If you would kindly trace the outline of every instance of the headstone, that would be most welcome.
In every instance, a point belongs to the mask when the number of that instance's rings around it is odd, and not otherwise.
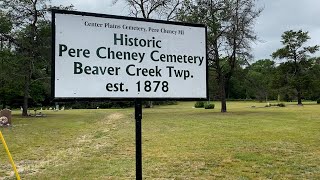
[[[4,122],[6,120],[9,125],[11,125],[11,121],[12,117],[11,110],[7,109],[4,109],[0,111],[0,118],[2,118]],[[1,117],[5,117],[8,119],[3,118]]]

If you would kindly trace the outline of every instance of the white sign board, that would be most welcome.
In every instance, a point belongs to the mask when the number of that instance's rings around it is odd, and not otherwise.
[[[207,68],[206,45],[206,28],[202,25],[175,23],[164,21],[146,20],[134,18],[59,10],[53,10],[53,35],[54,39],[53,46],[53,88],[55,98],[150,98],[155,99],[159,98],[176,99],[207,99]]]

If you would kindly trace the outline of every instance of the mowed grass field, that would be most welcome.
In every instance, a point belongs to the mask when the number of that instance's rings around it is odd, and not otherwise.
[[[143,109],[143,178],[148,179],[320,179],[320,106],[313,102],[305,103],[303,107],[290,104],[283,108],[277,107],[264,108],[265,103],[251,102],[228,102],[228,113],[220,113],[219,103],[217,101],[215,110],[193,109],[194,102],[181,102],[177,105],[165,106],[157,106],[151,109]],[[42,111],[48,117],[36,118],[22,118],[14,111],[13,121],[14,125],[10,128],[1,128],[18,169],[23,180],[24,179],[135,179],[135,138],[134,109],[103,110],[102,109],[88,110]],[[10,163],[4,149],[0,143],[0,179],[15,179]]]

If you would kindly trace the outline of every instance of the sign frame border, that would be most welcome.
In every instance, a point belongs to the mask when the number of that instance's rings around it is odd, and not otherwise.
[[[186,101],[205,101],[209,99],[209,89],[208,84],[209,86],[208,79],[209,79],[208,74],[208,62],[207,31],[207,27],[203,24],[198,24],[182,22],[170,21],[151,19],[138,18],[134,17],[105,14],[77,11],[65,10],[55,9],[51,9],[51,14],[52,12],[51,19],[52,36],[51,49],[51,96],[54,101],[99,101],[103,100],[126,101],[132,101],[136,99],[152,101],[165,101],[169,100]],[[166,97],[162,98],[146,97],[115,97],[75,97],[77,98],[71,97],[55,97],[55,55],[56,35],[55,16],[57,14],[67,14],[83,16],[87,16],[105,18],[119,19],[135,21],[150,22],[154,23],[167,24],[178,25],[183,26],[200,27],[205,28],[205,42],[206,56],[205,60],[206,66],[206,98],[170,98]]]

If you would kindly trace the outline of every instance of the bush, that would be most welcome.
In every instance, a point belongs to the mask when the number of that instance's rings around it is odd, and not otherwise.
[[[166,101],[166,104],[169,105],[178,105],[178,101]]]
[[[283,103],[278,103],[277,106],[281,107],[285,107],[285,104]]]
[[[118,108],[124,108],[133,107],[134,105],[135,104],[131,101],[105,101],[103,102],[71,102],[63,104],[60,104],[60,107],[65,106],[66,108],[79,109],[97,109],[98,106],[101,109]]]
[[[168,101],[153,101],[153,105],[177,105],[178,103],[178,101],[170,100],[166,100]]]
[[[317,104],[320,104],[320,97],[317,101]]]
[[[205,109],[214,109],[215,105],[211,103],[206,103],[204,106]]]
[[[204,106],[204,102],[200,101],[197,101],[194,106],[196,108],[203,108]]]
[[[265,105],[265,107],[269,107],[276,106],[281,107],[285,107],[287,106],[283,103],[272,104],[268,103],[269,104]]]

